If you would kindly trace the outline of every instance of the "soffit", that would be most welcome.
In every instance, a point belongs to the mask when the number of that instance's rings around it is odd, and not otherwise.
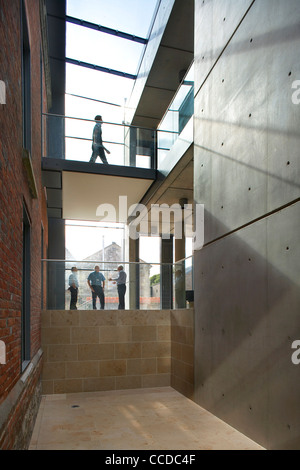
[[[173,8],[154,62],[148,77],[133,119],[132,124],[139,126],[146,125],[150,127],[156,128],[164,115],[180,83],[180,75],[183,70],[187,70],[193,61],[194,55],[194,0],[176,0]]]
[[[79,220],[102,221],[97,214],[97,210],[100,205],[110,205],[110,208],[107,206],[108,212],[105,222],[114,222],[118,221],[120,215],[119,208],[119,196],[127,197],[127,209],[139,203],[145,193],[150,187],[153,181],[148,179],[136,179],[123,177],[84,173],[68,172],[64,171],[62,174],[62,197],[63,219]],[[117,219],[115,220],[113,208]],[[127,220],[119,220],[124,222]]]

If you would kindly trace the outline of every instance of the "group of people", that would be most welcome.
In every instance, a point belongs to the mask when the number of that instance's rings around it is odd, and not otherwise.
[[[100,303],[100,308],[103,310],[105,307],[105,297],[104,293],[106,280],[104,276],[100,271],[99,265],[94,267],[94,272],[90,273],[87,279],[87,282],[92,294],[92,300],[93,310],[97,309],[96,305],[98,296]],[[118,266],[118,277],[114,279],[110,278],[108,280],[113,282],[117,285],[119,301],[119,310],[125,310],[125,304],[126,282],[127,276],[122,265]],[[71,275],[69,277],[69,290],[71,295],[70,306],[70,310],[76,310],[78,297],[79,283],[77,275],[78,270],[77,267],[72,267],[71,271]]]

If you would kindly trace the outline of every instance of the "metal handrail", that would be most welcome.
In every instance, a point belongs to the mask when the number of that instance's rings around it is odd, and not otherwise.
[[[102,124],[113,125],[122,127],[126,127],[146,130],[157,133],[158,129],[149,128],[142,126],[136,126],[131,124],[121,123],[115,123],[107,121],[102,121]],[[65,119],[70,119],[88,122],[94,123],[95,121],[94,119],[80,118],[72,116],[61,115],[59,114],[46,113],[42,113],[43,116],[54,117]],[[174,134],[178,133],[176,132],[167,130],[165,131],[163,130],[158,132],[164,132]]]
[[[182,259],[172,263],[166,263],[148,262],[140,261],[142,262],[117,261],[113,261],[91,260],[73,260],[75,259],[70,260],[64,259],[66,260],[60,259],[41,259],[41,262],[51,262],[72,263],[94,263],[123,265],[139,265],[164,266],[168,266],[166,265],[174,266],[172,265],[183,263],[183,262],[191,259],[191,260],[195,257],[192,255],[190,256]]]

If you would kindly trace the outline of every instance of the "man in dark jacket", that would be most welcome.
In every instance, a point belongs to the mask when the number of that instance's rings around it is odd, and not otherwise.
[[[108,164],[105,154],[106,151],[110,155],[110,151],[105,148],[103,144],[102,137],[102,116],[98,115],[95,117],[96,125],[94,126],[93,135],[93,141],[92,148],[93,152],[91,157],[90,160],[91,163],[95,163],[98,155],[104,164]]]

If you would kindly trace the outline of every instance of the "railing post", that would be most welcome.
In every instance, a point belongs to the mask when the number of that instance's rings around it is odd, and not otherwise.
[[[170,236],[170,239],[162,239],[161,241],[162,245],[161,250],[161,272],[160,281],[161,303],[161,309],[173,309],[173,280],[172,276],[173,250],[173,236]]]
[[[60,259],[63,261],[56,263],[49,263],[48,268],[48,290],[47,301],[48,309],[53,310],[65,310],[65,231],[65,221],[62,219],[57,219],[49,218],[49,259]]]
[[[129,163],[131,167],[136,167],[136,163],[137,143],[137,129],[134,127],[130,127],[130,142],[129,146],[130,150],[130,154]]]
[[[130,309],[136,310],[140,308],[140,278],[139,255],[139,239],[133,241],[130,237],[129,242],[129,261],[131,262],[129,265],[129,277],[130,281],[129,286],[130,291],[129,292],[129,297]]]

